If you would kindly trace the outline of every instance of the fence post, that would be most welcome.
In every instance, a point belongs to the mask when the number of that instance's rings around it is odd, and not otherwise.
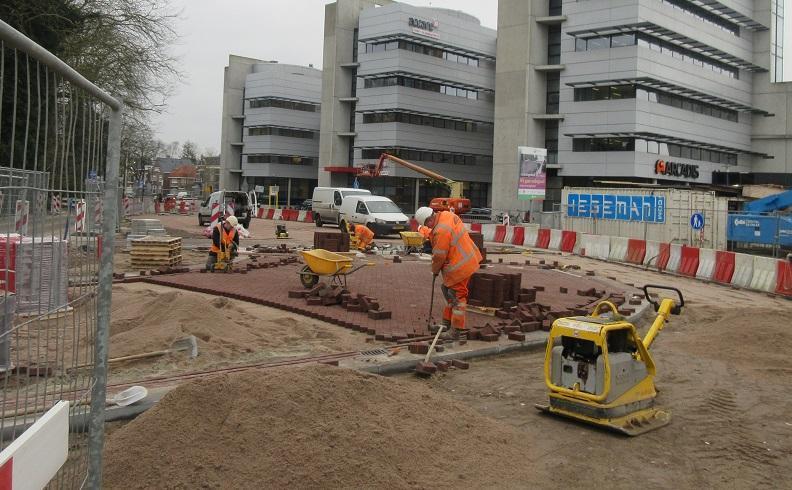
[[[102,224],[102,238],[103,242],[98,281],[97,328],[95,346],[94,384],[92,388],[88,449],[88,488],[97,489],[102,488],[102,452],[103,454],[108,351],[113,273],[113,259],[114,239],[118,214],[113,208],[118,206],[118,188],[122,115],[123,107],[119,101],[119,107],[113,109],[109,123],[108,145],[106,161],[106,187],[104,197],[105,220]]]

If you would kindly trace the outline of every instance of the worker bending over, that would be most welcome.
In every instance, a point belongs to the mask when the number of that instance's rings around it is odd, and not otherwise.
[[[239,220],[234,216],[228,216],[225,220],[218,223],[213,230],[212,235],[212,241],[206,265],[206,269],[211,271],[217,261],[218,253],[222,250],[227,250],[231,249],[232,257],[236,255],[239,243],[239,235],[236,229]]]
[[[431,242],[431,229],[428,227],[423,225],[419,225],[417,231],[422,235],[423,239],[423,246],[421,250],[422,253],[431,254],[432,249]]]
[[[349,232],[357,238],[358,242],[358,248],[360,252],[365,252],[372,243],[374,238],[374,232],[366,226],[364,225],[349,223]]]
[[[446,211],[435,213],[431,208],[421,207],[416,211],[415,218],[419,225],[423,225],[431,229],[432,256],[432,273],[436,275],[442,271],[443,279],[442,292],[448,303],[443,312],[443,326],[452,327],[451,334],[453,338],[458,338],[462,332],[466,334],[465,317],[468,293],[468,284],[471,276],[479,267],[482,257],[478,249],[467,232],[462,221],[456,214]]]

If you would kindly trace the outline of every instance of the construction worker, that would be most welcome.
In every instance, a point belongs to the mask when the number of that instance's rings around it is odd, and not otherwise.
[[[466,334],[465,317],[468,293],[468,284],[471,276],[479,267],[482,256],[467,232],[460,218],[456,214],[446,211],[435,213],[431,208],[421,207],[416,211],[415,218],[419,225],[423,225],[431,229],[432,257],[432,273],[436,275],[442,271],[443,279],[442,292],[448,303],[443,312],[443,326],[452,328],[451,334],[452,338],[457,338],[462,334]]]
[[[423,225],[419,225],[417,231],[422,235],[424,239],[423,246],[420,252],[424,253],[431,254],[432,249],[431,242],[431,229],[428,227]]]
[[[228,216],[225,220],[218,223],[213,230],[212,235],[212,241],[206,265],[206,270],[212,271],[217,260],[218,253],[222,250],[226,250],[230,247],[232,251],[232,257],[236,255],[239,243],[239,235],[236,228],[238,224],[238,219],[234,216]]]
[[[373,241],[374,237],[374,232],[366,226],[364,225],[349,223],[348,227],[351,234],[354,234],[358,241],[358,250],[362,252],[366,251]]]

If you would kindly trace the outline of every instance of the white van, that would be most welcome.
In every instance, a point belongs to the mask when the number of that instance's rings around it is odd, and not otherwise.
[[[357,196],[372,195],[369,190],[362,189],[331,187],[316,187],[313,192],[312,201],[312,211],[315,224],[318,228],[327,223],[338,224],[339,210],[345,197],[350,196]]]
[[[202,202],[200,204],[198,212],[198,221],[200,226],[204,226],[211,223],[212,204],[217,203],[220,207],[221,211],[231,203],[234,205],[234,214],[238,219],[239,223],[243,225],[246,229],[250,229],[250,224],[251,218],[256,209],[255,200],[255,196],[241,191],[218,191],[213,193]]]
[[[365,195],[361,196],[351,196],[344,198],[340,211],[340,227],[344,227],[349,223],[362,224],[368,226],[377,235],[387,235],[408,230],[408,218],[394,202],[388,198],[382,196]]]

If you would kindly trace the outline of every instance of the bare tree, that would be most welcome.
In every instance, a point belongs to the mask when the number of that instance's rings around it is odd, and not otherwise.
[[[190,141],[186,141],[182,146],[181,157],[183,159],[188,159],[195,165],[198,161],[199,150],[196,143]]]

